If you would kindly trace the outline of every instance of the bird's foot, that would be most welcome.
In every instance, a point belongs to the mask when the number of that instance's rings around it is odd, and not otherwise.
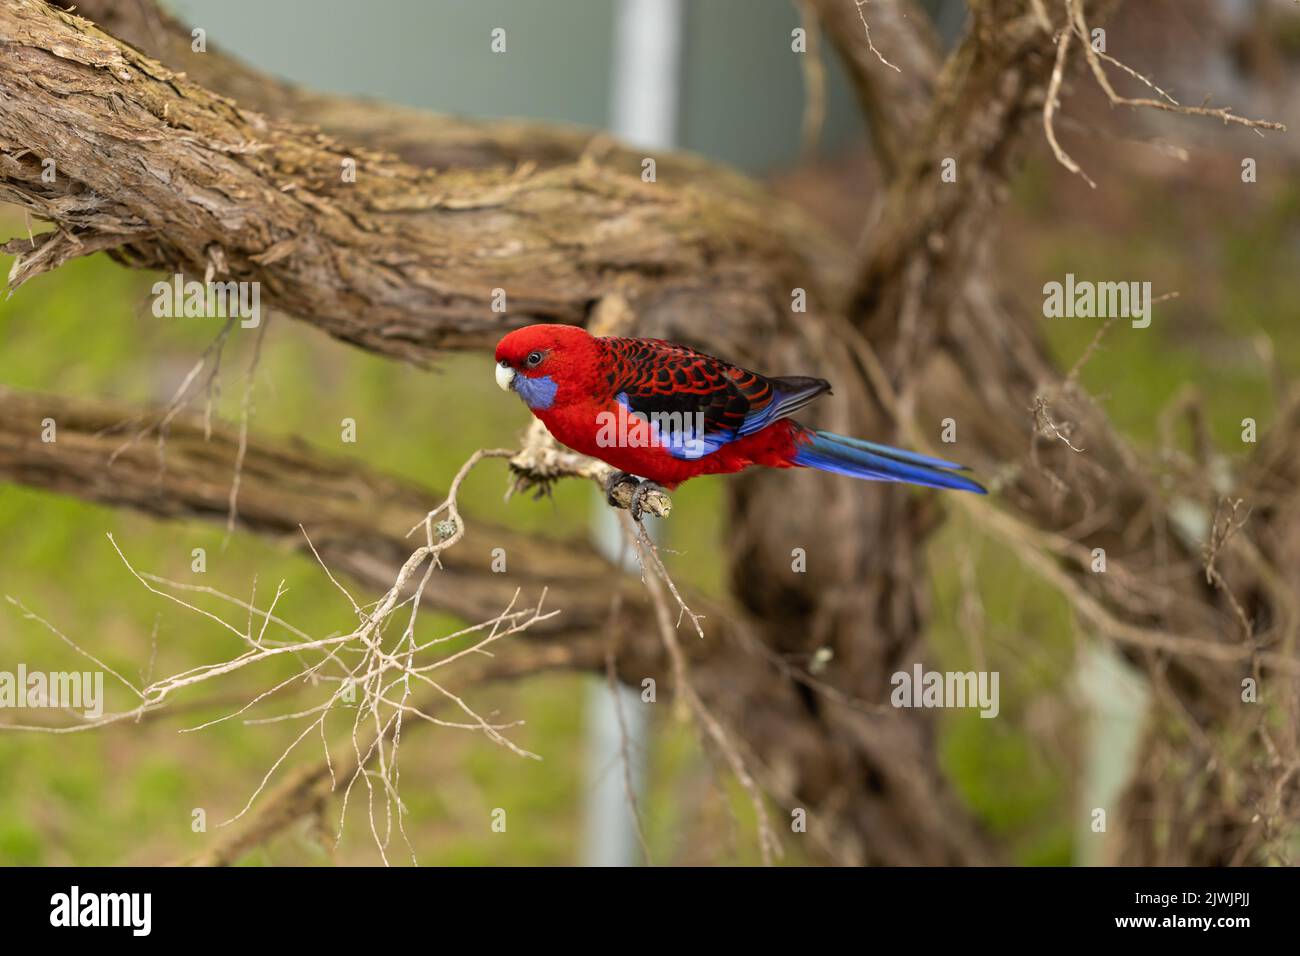
[[[629,508],[633,520],[638,523],[642,520],[646,497],[653,492],[665,493],[666,489],[651,480],[641,480],[634,490]]]
[[[605,494],[608,505],[618,508],[625,507],[615,494],[619,486],[626,484],[633,486],[633,494],[635,498],[635,490],[639,484],[638,479],[629,473],[621,471],[615,471],[605,483]]]

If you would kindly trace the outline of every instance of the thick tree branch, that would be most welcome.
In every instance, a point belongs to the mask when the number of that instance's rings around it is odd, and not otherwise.
[[[481,120],[432,112],[364,98],[325,94],[299,87],[253,67],[228,54],[209,38],[203,53],[193,50],[191,30],[151,0],[84,0],[48,0],[53,5],[96,23],[104,32],[132,46],[175,71],[182,72],[201,87],[238,102],[242,106],[278,120],[314,126],[342,142],[359,144],[394,154],[412,166],[437,169],[535,166],[543,168],[572,164],[582,157],[613,170],[639,172],[645,152],[629,148],[599,130],[557,123],[514,119]],[[754,180],[690,154],[655,150],[659,179],[677,184],[690,181],[763,204],[771,200]]]
[[[916,134],[916,116],[928,109],[933,93],[933,85],[942,64],[939,42],[927,13],[915,0],[876,0],[861,6],[854,0],[814,0],[814,5],[832,43],[848,67],[849,78],[872,135],[874,155],[889,175],[897,171]],[[870,25],[872,50],[863,20]],[[881,60],[886,56],[894,69]]]
[[[439,348],[489,347],[505,330],[535,321],[583,322],[600,298],[615,289],[633,306],[644,329],[689,339],[708,326],[739,341],[761,327],[771,329],[787,314],[791,288],[817,285],[818,270],[792,249],[768,209],[701,189],[642,182],[640,166],[614,171],[589,162],[545,170],[432,172],[381,154],[348,148],[304,128],[267,119],[218,97],[75,18],[35,0],[17,0],[0,12],[0,195],[57,224],[56,231],[13,243],[15,285],[76,255],[103,248],[131,266],[261,282],[263,301],[374,352],[423,363]],[[42,179],[44,159],[54,159],[59,174],[53,184]],[[355,183],[344,176],[345,161],[356,161]]]
[[[1078,369],[1060,371],[1046,347],[1036,310],[1008,309],[987,282],[995,270],[990,223],[1022,155],[1026,131],[1036,129],[1056,58],[1054,35],[1070,29],[1069,6],[988,0],[973,5],[968,32],[937,80],[934,104],[870,231],[849,312],[872,346],[863,363],[876,397],[896,420],[932,422],[955,416],[976,462],[1002,471],[1009,515],[995,515],[983,502],[964,502],[986,530],[1002,538],[1068,595],[1090,627],[1119,639],[1196,741],[1250,741],[1257,749],[1289,754],[1270,770],[1253,764],[1248,753],[1183,756],[1189,769],[1182,786],[1140,779],[1125,804],[1126,852],[1130,861],[1223,863],[1267,859],[1267,831],[1295,811],[1269,795],[1284,782],[1297,749],[1291,735],[1274,741],[1263,709],[1242,704],[1241,681],[1265,679],[1288,713],[1294,713],[1295,634],[1300,622],[1292,568],[1299,531],[1293,497],[1279,494],[1280,448],[1295,448],[1293,407],[1238,478],[1233,494],[1252,506],[1251,519],[1229,543],[1231,570],[1202,554],[1211,547],[1186,526],[1189,506],[1209,520],[1219,510],[1208,463],[1176,470],[1177,500],[1168,491],[1167,471],[1127,445],[1077,383]],[[1177,835],[1161,843],[1149,830],[1154,818],[1173,822]],[[1157,812],[1150,805],[1167,793],[1196,793],[1197,802],[1164,801]],[[864,61],[861,84],[887,76]],[[1153,731],[1151,746],[1169,748],[1167,730]],[[1216,768],[1208,783],[1198,778],[1207,759]],[[939,175],[945,159],[956,160],[948,180]],[[1221,825],[1202,831],[1197,822],[1212,817]],[[1093,567],[1099,552],[1107,558],[1105,574]]]
[[[143,423],[160,417],[155,411],[0,389],[0,479],[168,519],[225,522],[239,444],[236,431],[215,426],[208,438],[203,420],[184,415],[172,419],[162,446],[152,436],[138,437]],[[437,503],[437,495],[345,460],[322,455],[293,440],[268,441],[252,437],[243,458],[238,517],[239,528],[285,544],[310,557],[304,529],[327,566],[374,588],[387,589],[413,546],[407,532]],[[586,544],[542,540],[484,521],[475,521],[461,543],[443,556],[443,568],[426,589],[427,599],[467,621],[488,619],[506,605],[517,587],[535,601],[544,586],[565,611],[561,618],[537,624],[534,636],[601,632],[607,626],[610,591],[621,589],[632,615],[645,606],[636,583],[617,573]],[[509,575],[491,573],[492,548],[507,549]],[[43,420],[54,421],[56,441],[42,441]],[[609,587],[592,590],[590,582],[605,580]]]
[[[913,713],[885,707],[885,698],[865,704],[854,687],[839,688],[805,676],[803,660],[790,661],[763,646],[758,630],[728,608],[687,593],[691,607],[705,615],[706,639],[681,640],[699,697],[717,719],[730,728],[763,728],[744,736],[745,757],[763,785],[784,808],[808,808],[819,823],[812,853],[841,862],[956,862],[982,860],[987,851],[941,783],[916,760],[930,745]],[[152,437],[133,441],[142,422],[157,421],[155,412],[0,389],[0,479],[171,519],[224,522],[239,440],[235,431],[215,426],[207,439],[202,419],[183,415],[172,419],[161,454]],[[519,640],[574,648],[543,655],[547,667],[604,668],[606,646],[613,644],[618,678],[633,686],[652,676],[665,694],[676,681],[656,631],[653,608],[637,578],[619,573],[584,545],[534,539],[473,519],[463,540],[440,555],[443,567],[426,586],[424,599],[469,621],[489,618],[521,587],[526,601],[547,587],[547,605],[562,612],[533,626]],[[239,526],[308,553],[303,528],[326,566],[379,591],[386,590],[413,546],[405,532],[432,508],[436,495],[292,443],[269,442],[252,436],[246,446],[240,495]],[[258,818],[277,831],[327,795],[319,768],[284,781]],[[899,815],[901,803],[909,811],[903,827],[876,833],[869,821]],[[233,836],[204,858],[217,863],[246,844]],[[492,574],[490,550],[507,548],[509,574]],[[809,700],[822,697],[816,731],[806,723]],[[45,418],[56,422],[56,442],[40,441]],[[862,790],[868,772],[876,784]]]

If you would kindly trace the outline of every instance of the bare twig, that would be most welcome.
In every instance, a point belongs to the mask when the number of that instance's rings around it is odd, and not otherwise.
[[[1181,105],[1173,96],[1161,89],[1148,79],[1114,58],[1100,53],[1090,43],[1090,31],[1085,18],[1085,0],[1064,0],[1070,24],[1081,40],[1087,61],[1096,80],[1112,105],[1152,109],[1181,114],[1219,119],[1226,125],[1234,124],[1259,131],[1264,129],[1285,132],[1287,126],[1277,122],[1240,116],[1230,108],[1216,108]],[[1131,98],[1118,95],[1101,65],[1103,59],[1118,67],[1156,92],[1160,98]],[[1068,26],[1065,32],[1071,32]]]
[[[1058,161],[1068,170],[1084,179],[1092,189],[1096,189],[1096,184],[1064,150],[1060,145],[1056,137],[1053,120],[1057,106],[1069,50],[1073,36],[1071,29],[1063,29],[1057,39],[1056,46],[1056,57],[1043,106],[1043,120],[1046,137]]]
[[[857,8],[858,14],[863,26],[869,48],[875,55],[881,63],[897,72],[901,72],[900,68],[886,59],[875,46],[872,39],[870,27],[867,18],[863,9],[870,0],[854,0]]]
[[[782,851],[771,825],[764,796],[739,753],[719,721],[702,701],[690,680],[686,660],[676,636],[683,615],[689,617],[699,636],[704,635],[697,616],[686,606],[658,556],[655,546],[643,528],[625,519],[625,532],[632,536],[644,568],[648,560],[651,570],[642,576],[653,605],[660,635],[672,666],[677,691],[686,701],[700,726],[720,751],[732,772],[748,796],[755,812],[761,857],[764,865],[772,865]],[[676,600],[679,609],[678,620],[674,624],[664,585]]]

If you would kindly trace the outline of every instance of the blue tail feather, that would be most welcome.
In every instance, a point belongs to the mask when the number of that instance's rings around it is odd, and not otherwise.
[[[873,480],[904,482],[928,487],[963,490],[985,495],[986,490],[973,480],[954,472],[964,467],[959,464],[829,432],[806,430],[810,440],[799,444],[794,460],[796,464],[825,471]]]

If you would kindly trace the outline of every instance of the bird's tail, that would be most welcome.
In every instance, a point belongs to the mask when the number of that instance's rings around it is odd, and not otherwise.
[[[800,427],[796,433],[795,464],[835,473],[873,480],[902,482],[929,487],[963,490],[981,494],[988,493],[980,484],[956,472],[966,469],[959,464],[829,432]]]

